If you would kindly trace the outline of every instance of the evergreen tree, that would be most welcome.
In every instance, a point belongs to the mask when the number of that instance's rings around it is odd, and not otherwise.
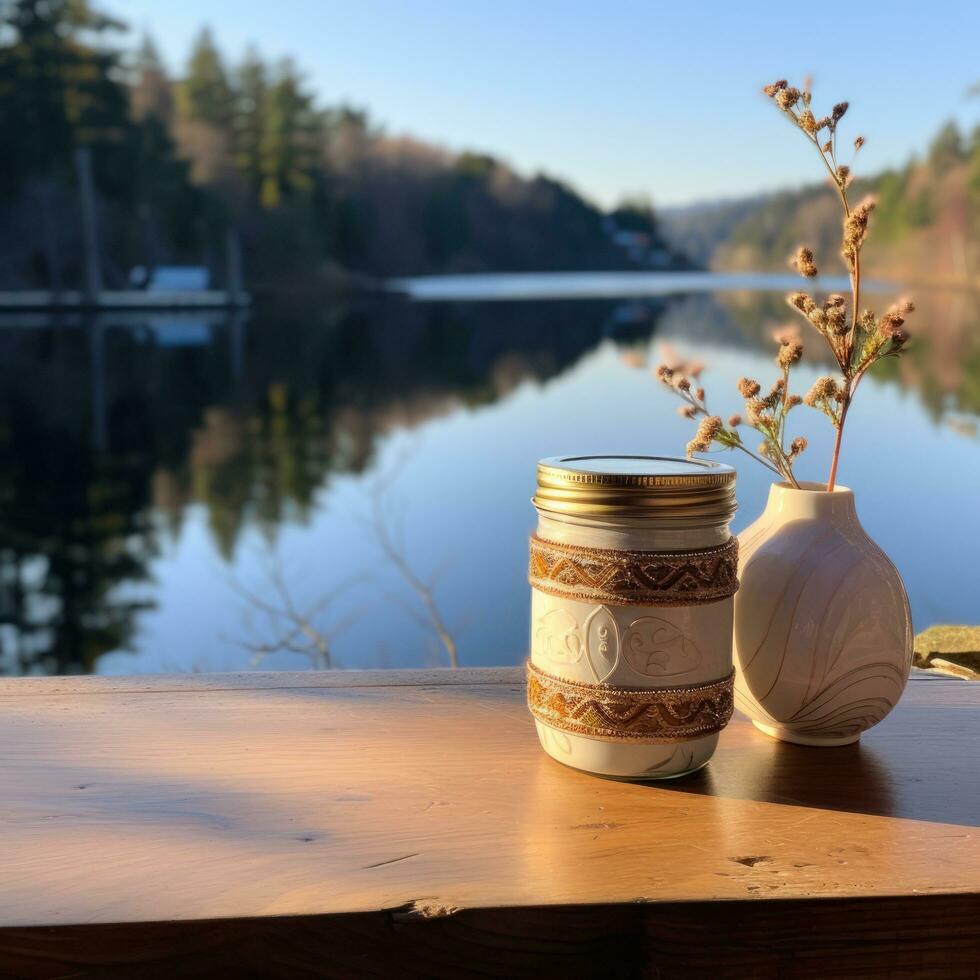
[[[124,26],[93,8],[84,0],[5,0],[0,6],[0,139],[5,151],[0,156],[0,182],[10,192],[27,177],[53,176],[69,179],[72,172],[72,151],[82,144],[94,149],[97,180],[102,187],[124,196],[129,174],[125,156],[129,106],[127,92],[118,81],[119,54],[103,46],[103,35]]]
[[[937,175],[942,175],[964,160],[964,151],[962,137],[956,123],[950,119],[939,131],[930,146],[928,160],[930,166]]]
[[[188,64],[187,73],[182,86],[183,110],[188,118],[208,124],[220,130],[227,130],[231,125],[234,108],[232,91],[220,53],[214,43],[209,29],[204,28],[197,37]]]
[[[226,190],[234,185],[233,133],[234,95],[221,56],[208,29],[203,29],[197,37],[188,62],[185,77],[177,87],[177,115],[174,133],[182,157],[191,162],[191,179],[195,185],[209,185]]]
[[[151,38],[145,37],[130,64],[130,82],[128,89],[132,122],[128,129],[129,150],[133,163],[130,189],[133,207],[123,228],[117,234],[126,247],[126,264],[138,263],[150,269],[160,261],[173,258],[196,244],[199,198],[189,184],[188,164],[178,158],[170,133],[174,118],[173,87]]]
[[[133,71],[134,76],[130,96],[133,117],[139,122],[151,117],[157,119],[163,126],[169,127],[173,121],[174,103],[172,86],[154,43],[150,37],[145,36],[134,60]]]
[[[275,208],[287,195],[313,192],[322,152],[322,117],[315,108],[313,95],[304,89],[302,79],[291,60],[287,59],[280,64],[268,91],[262,141],[262,181],[259,198],[265,208]]]
[[[66,674],[92,672],[101,654],[132,646],[137,614],[149,605],[133,595],[134,585],[146,581],[148,565],[157,550],[146,498],[149,459],[132,454],[127,463],[95,456],[76,427],[53,425],[42,419],[45,408],[5,399],[0,447],[0,492],[6,502],[6,515],[0,523],[0,627],[0,667],[4,672]]]
[[[267,116],[268,88],[267,70],[255,49],[250,47],[237,71],[235,114],[235,160],[237,168],[254,198],[258,198],[264,177],[263,162],[263,149]]]

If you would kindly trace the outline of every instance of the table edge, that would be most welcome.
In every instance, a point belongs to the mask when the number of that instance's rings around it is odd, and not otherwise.
[[[524,667],[440,667],[442,668],[305,671],[259,671],[142,675],[62,675],[47,677],[16,677],[0,678],[0,698],[12,697],[99,694],[151,694],[210,691],[312,689],[344,689],[364,687],[393,687],[524,685]],[[970,686],[970,681],[938,675],[914,668],[909,682]]]

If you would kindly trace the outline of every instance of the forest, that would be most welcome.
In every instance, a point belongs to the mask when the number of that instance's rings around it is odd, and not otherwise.
[[[924,152],[903,165],[857,179],[854,197],[873,195],[878,203],[865,256],[870,273],[893,279],[937,284],[980,285],[980,124],[967,135],[952,120],[942,126]],[[805,188],[719,204],[678,210],[664,216],[664,230],[677,246],[701,264],[722,270],[786,270],[786,259],[801,242],[810,244],[828,271],[844,272],[838,253],[840,217],[836,196],[828,185],[815,183]]]
[[[323,104],[293,60],[270,63],[252,48],[235,61],[227,60],[210,30],[202,28],[178,77],[170,77],[151,38],[128,51],[124,23],[81,0],[4,0],[0,33],[0,224],[0,289],[63,288],[78,283],[83,249],[77,177],[78,151],[84,149],[92,160],[97,197],[100,260],[107,287],[116,289],[130,282],[132,268],[182,263],[207,265],[220,282],[228,232],[241,242],[247,285],[253,289],[317,288],[332,284],[371,284],[386,276],[444,272],[657,268],[683,268],[685,261],[664,246],[649,202],[633,200],[607,214],[556,178],[520,175],[501,161],[483,153],[456,152],[388,132],[355,107]]]

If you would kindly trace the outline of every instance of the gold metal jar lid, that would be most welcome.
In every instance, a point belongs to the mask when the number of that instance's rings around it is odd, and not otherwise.
[[[735,487],[736,473],[732,466],[711,461],[666,457],[619,455],[553,457],[541,460],[537,468],[537,492],[532,501],[537,509],[559,515],[601,518],[649,518],[677,528],[716,527],[728,524],[736,509]]]

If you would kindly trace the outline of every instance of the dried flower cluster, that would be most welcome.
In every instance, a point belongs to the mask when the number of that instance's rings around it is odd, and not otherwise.
[[[776,359],[782,373],[764,396],[759,381],[744,377],[738,381],[738,389],[745,402],[745,416],[731,415],[725,424],[722,418],[709,412],[704,388],[693,385],[691,369],[680,365],[661,364],[655,371],[658,379],[680,396],[684,403],[679,409],[681,416],[701,419],[694,437],[687,445],[688,456],[709,450],[713,442],[724,448],[736,449],[752,457],[786,481],[798,487],[792,468],[795,460],[806,448],[806,439],[797,435],[786,448],[786,425],[789,412],[802,403],[803,399],[789,392],[790,371],[802,358],[803,346],[789,335],[778,337],[779,348]],[[754,429],[762,436],[762,441],[755,453],[744,444],[739,429],[746,425]]]
[[[764,88],[764,92],[815,147],[839,196],[843,213],[841,254],[849,275],[851,290],[850,307],[844,295],[831,294],[820,303],[806,292],[796,292],[787,297],[789,304],[826,340],[840,369],[840,378],[821,377],[802,399],[789,393],[789,369],[800,360],[804,348],[796,341],[783,336],[777,360],[783,374],[764,397],[758,381],[742,378],[738,389],[746,401],[746,422],[764,436],[757,456],[742,445],[738,431],[743,419],[734,415],[725,427],[720,417],[708,415],[703,389],[692,391],[689,379],[665,364],[658,369],[658,376],[686,400],[681,413],[691,418],[703,416],[695,437],[688,445],[688,454],[707,450],[713,444],[746,451],[797,487],[791,466],[806,447],[806,441],[798,436],[785,448],[786,414],[801,402],[824,413],[837,429],[827,489],[833,490],[836,480],[842,437],[847,414],[862,377],[880,358],[900,355],[909,339],[904,320],[914,309],[914,303],[904,299],[880,315],[861,305],[861,255],[876,202],[869,197],[852,207],[847,191],[852,181],[851,165],[838,162],[838,126],[848,109],[848,102],[835,103],[830,113],[818,118],[813,111],[808,83],[799,89],[782,79]],[[790,259],[791,266],[808,281],[817,277],[818,270],[812,249],[802,245]],[[861,135],[852,142],[855,155],[866,142]]]

